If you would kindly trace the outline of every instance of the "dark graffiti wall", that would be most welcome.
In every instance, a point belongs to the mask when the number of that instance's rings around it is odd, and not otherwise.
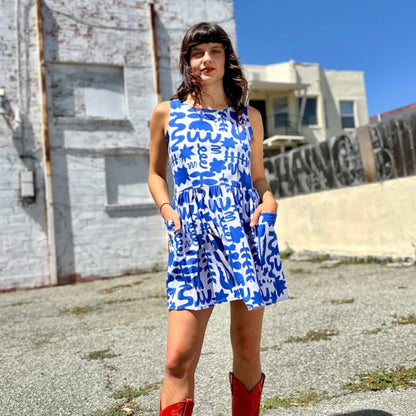
[[[403,117],[386,122],[381,122],[369,127],[376,167],[380,180],[416,175],[416,111]]]
[[[285,197],[331,189],[358,185],[377,180],[381,181],[416,174],[416,112],[402,117],[366,127],[362,127],[351,133],[335,137],[315,145],[306,145],[286,153],[271,157],[267,157],[264,161],[266,174],[275,197]]]

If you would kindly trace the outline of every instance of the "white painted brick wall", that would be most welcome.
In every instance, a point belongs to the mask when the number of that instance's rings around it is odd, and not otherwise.
[[[43,7],[49,119],[59,282],[95,277],[114,276],[167,264],[167,236],[158,209],[145,205],[127,210],[108,210],[107,205],[105,157],[109,155],[146,154],[149,144],[148,122],[156,102],[149,2],[128,0],[91,2],[87,0],[60,1],[44,0]],[[16,106],[19,98],[19,80],[22,85],[23,138],[16,142],[4,121],[0,118],[0,223],[2,227],[0,251],[0,290],[16,287],[35,287],[49,283],[47,238],[44,205],[44,183],[41,165],[42,145],[40,118],[36,30],[33,0],[21,0],[20,21],[20,72],[17,63],[15,1],[0,0],[0,21],[9,23],[0,27],[0,88],[5,88],[12,104]],[[52,117],[51,82],[53,62],[78,64],[115,65],[123,67],[128,120],[123,125],[65,121]],[[219,22],[236,39],[232,0],[193,0],[191,9],[187,0],[154,0],[156,14],[162,96],[168,100],[180,82],[177,67],[180,43],[185,31],[191,24],[202,20]],[[27,208],[19,205],[19,172],[25,165],[36,170],[37,203]],[[32,157],[22,159],[19,154],[24,153]]]
[[[41,152],[33,153],[35,133],[39,131],[39,119],[37,89],[31,90],[32,84],[28,83],[22,87],[22,96],[26,109],[33,108],[36,114],[23,114],[24,137],[15,137],[3,117],[0,116],[0,248],[0,290],[7,290],[17,287],[46,285],[49,281],[47,246],[46,242],[43,191],[42,170],[36,158]],[[17,54],[17,39],[16,2],[1,0],[0,5],[0,21],[8,23],[0,25],[0,88],[5,90],[7,98],[15,113],[18,114],[19,96],[18,88],[19,82],[19,77],[29,75],[37,81],[37,71],[26,58],[26,50],[22,51],[19,61]],[[25,167],[36,172],[36,189],[38,196],[36,203],[29,206],[23,206],[20,201],[20,185],[19,181],[20,173]],[[25,8],[29,11],[27,15],[32,22],[34,17],[28,1],[21,1],[21,8],[22,13],[19,22],[22,28],[25,24],[23,12]],[[33,37],[30,32],[33,28],[33,24],[27,31],[21,30],[21,36],[30,39],[27,43],[33,43]],[[20,61],[22,73],[17,69]],[[21,102],[20,111],[24,112]]]

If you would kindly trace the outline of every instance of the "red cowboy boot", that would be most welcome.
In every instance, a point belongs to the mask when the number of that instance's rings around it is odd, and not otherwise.
[[[191,399],[184,399],[186,400],[170,405],[164,409],[159,411],[159,416],[191,416],[194,404],[193,400]]]
[[[264,373],[261,373],[261,377],[259,381],[254,388],[249,392],[239,379],[237,379],[230,371],[230,381],[232,397],[232,416],[258,416],[259,412],[261,396],[265,377]]]

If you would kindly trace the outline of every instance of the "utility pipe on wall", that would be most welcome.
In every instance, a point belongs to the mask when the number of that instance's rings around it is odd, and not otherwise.
[[[158,47],[157,35],[156,20],[156,12],[154,6],[154,4],[150,4],[151,31],[152,39],[152,47],[154,62],[155,86],[156,90],[157,102],[160,103],[161,101],[160,74],[159,62]]]
[[[55,286],[58,282],[57,271],[56,244],[53,200],[52,177],[49,141],[48,116],[47,95],[46,88],[45,65],[44,54],[43,29],[42,4],[42,0],[35,0],[36,23],[38,46],[39,80],[40,96],[43,154],[43,167],[45,183],[45,205],[47,228],[48,254],[50,277],[50,284]]]

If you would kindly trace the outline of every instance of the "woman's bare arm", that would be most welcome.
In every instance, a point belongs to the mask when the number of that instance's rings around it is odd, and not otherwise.
[[[262,118],[260,112],[252,107],[248,107],[248,114],[253,131],[253,136],[251,146],[251,173],[254,186],[258,192],[261,200],[261,204],[257,208],[252,218],[250,226],[257,224],[259,216],[263,212],[272,213],[276,213],[278,205],[270,189],[270,186],[265,176],[263,160],[263,142],[264,134]]]

